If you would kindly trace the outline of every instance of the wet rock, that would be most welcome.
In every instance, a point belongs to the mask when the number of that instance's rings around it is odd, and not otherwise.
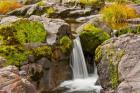
[[[104,89],[116,89],[117,93],[130,93],[137,92],[139,93],[140,91],[139,86],[140,88],[140,76],[139,71],[140,73],[139,65],[140,55],[139,57],[140,49],[140,35],[128,34],[126,35],[122,35],[119,37],[115,37],[103,43],[96,51],[99,54],[96,54],[97,60],[98,58],[97,62],[99,62],[97,66],[98,66],[98,71],[99,75],[100,83]]]
[[[29,93],[33,92],[36,93],[36,89],[35,88],[30,82],[25,79],[23,79],[19,76],[19,72],[17,68],[13,66],[8,66],[10,67],[7,67],[0,69],[0,91],[3,93]]]

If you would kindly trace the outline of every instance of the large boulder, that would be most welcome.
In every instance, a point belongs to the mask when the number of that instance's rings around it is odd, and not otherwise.
[[[116,92],[117,93],[131,93],[135,92],[139,93],[140,91],[139,86],[140,88],[140,72],[139,65],[140,55],[139,57],[140,49],[140,35],[128,34],[127,35],[123,35],[119,37],[115,37],[105,42],[100,46],[96,49],[96,61],[98,65],[97,65],[100,82],[101,86],[106,90],[114,89]]]
[[[30,92],[36,93],[36,89],[35,89],[34,85],[32,85],[29,81],[25,79],[20,77],[19,74],[19,72],[17,68],[13,66],[10,66],[0,69],[0,92],[3,93],[32,93]]]

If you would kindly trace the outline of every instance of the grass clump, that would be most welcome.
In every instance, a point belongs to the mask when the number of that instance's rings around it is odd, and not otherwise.
[[[105,7],[101,10],[101,14],[103,14],[103,21],[104,21],[110,25],[112,26],[112,25],[116,24],[120,24],[125,23],[126,20],[131,18],[135,18],[139,16],[138,15],[135,9],[131,7],[126,5],[127,4],[120,4],[116,3],[114,4],[113,4],[109,6]]]
[[[22,7],[22,4],[19,3],[15,0],[0,0],[0,14],[5,14],[10,11],[15,9],[18,8]]]

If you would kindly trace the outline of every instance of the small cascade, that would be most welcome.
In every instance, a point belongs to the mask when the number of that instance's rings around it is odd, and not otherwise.
[[[95,65],[94,66],[94,73],[92,75],[88,75],[87,67],[86,64],[84,56],[81,45],[80,40],[80,39],[78,36],[74,41],[74,46],[72,54],[72,65],[73,75],[74,79],[73,80],[65,81],[62,83],[61,83],[60,87],[65,87],[69,89],[68,91],[64,92],[65,93],[76,93],[76,91],[80,91],[78,93],[82,92],[87,93],[100,93],[100,90],[103,88],[99,85],[96,85],[96,82],[98,78],[97,71],[97,69]]]
[[[80,39],[78,36],[74,41],[74,45],[72,53],[72,65],[73,75],[74,79],[81,78],[87,78],[88,77],[88,73],[86,64],[84,56],[81,45],[80,40]]]

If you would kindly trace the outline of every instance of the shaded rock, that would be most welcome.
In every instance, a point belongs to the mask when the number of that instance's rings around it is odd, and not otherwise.
[[[0,69],[0,89],[2,92],[3,93],[32,93],[30,92],[36,93],[36,89],[35,88],[30,82],[25,79],[20,78],[19,73],[18,75],[18,70],[17,68],[13,66],[11,66],[4,68]]]
[[[139,86],[140,88],[140,80],[139,76],[140,68],[139,70],[140,55],[139,57],[140,49],[140,35],[128,34],[127,35],[123,35],[119,37],[115,37],[103,43],[96,51],[99,54],[96,54],[97,59],[98,58],[97,62],[99,62],[97,66],[99,75],[100,83],[104,89],[112,89],[110,88],[116,89],[117,93],[131,93],[135,92],[139,93],[140,91]]]

